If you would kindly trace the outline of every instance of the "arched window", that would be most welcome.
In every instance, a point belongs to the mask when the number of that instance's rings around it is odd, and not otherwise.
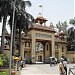
[[[62,52],[64,52],[64,47],[62,45]]]
[[[48,44],[47,46],[47,51],[48,49]]]

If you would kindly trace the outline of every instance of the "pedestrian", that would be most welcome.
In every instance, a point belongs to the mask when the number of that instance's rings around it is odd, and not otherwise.
[[[57,65],[57,58],[55,58],[55,61]]]
[[[67,75],[67,62],[68,64],[67,60],[68,61],[66,57],[64,55],[63,60],[64,69],[66,74]]]
[[[66,75],[67,75],[67,61],[65,60],[63,60],[64,69],[66,73]]]
[[[65,75],[64,67],[62,59],[59,64],[59,69],[60,75]]]
[[[22,70],[23,67],[23,60],[21,59],[20,62],[20,66]]]
[[[24,60],[24,67],[26,67],[26,57]]]

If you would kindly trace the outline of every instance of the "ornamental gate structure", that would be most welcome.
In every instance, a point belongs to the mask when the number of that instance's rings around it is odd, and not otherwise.
[[[47,26],[46,25],[46,21],[47,21],[41,14],[40,12],[37,18],[36,19],[34,24],[33,22],[33,26],[29,27],[28,35],[29,33],[31,40],[31,49],[30,54],[31,52],[31,57],[32,63],[39,62],[37,61],[44,62],[49,62],[49,57],[51,56],[55,57],[55,53],[54,46],[55,42],[54,44],[54,36],[55,32],[54,27],[52,23],[51,22],[49,27]]]
[[[45,63],[49,62],[49,57],[51,56],[55,57],[54,43],[54,38],[53,34],[49,33],[41,32],[37,31],[33,31],[32,29],[32,44],[31,55],[32,61],[33,63],[38,62],[47,62]]]

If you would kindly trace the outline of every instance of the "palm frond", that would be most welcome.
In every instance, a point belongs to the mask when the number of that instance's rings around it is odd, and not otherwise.
[[[29,6],[30,7],[32,5],[30,1],[25,1],[25,5]]]

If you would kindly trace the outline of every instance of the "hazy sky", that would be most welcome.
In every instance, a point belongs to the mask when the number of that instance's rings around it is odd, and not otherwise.
[[[52,23],[53,21],[54,26],[57,22],[58,24],[58,21],[62,21],[62,22],[66,20],[68,20],[74,17],[74,0],[30,0],[32,4],[33,5],[29,8],[27,8],[27,11],[30,13],[36,18],[39,12],[42,12],[42,9],[43,8],[43,16],[48,20],[47,25],[49,25],[51,21]],[[39,7],[40,3],[43,7],[42,8],[40,8]]]
[[[35,19],[40,11],[42,14],[42,8],[43,10],[43,16],[48,20],[46,24],[49,26],[51,21],[52,23],[53,21],[54,26],[57,22],[58,24],[58,21],[62,21],[62,22],[66,20],[69,21],[70,18],[71,20],[74,16],[74,0],[30,0],[32,4],[32,6],[31,7],[27,7],[26,10],[31,14],[34,16]],[[0,26],[0,35],[1,33],[2,29],[1,31],[2,25],[1,23]],[[43,7],[41,8],[39,8],[40,3]],[[7,27],[8,29],[8,26]]]

